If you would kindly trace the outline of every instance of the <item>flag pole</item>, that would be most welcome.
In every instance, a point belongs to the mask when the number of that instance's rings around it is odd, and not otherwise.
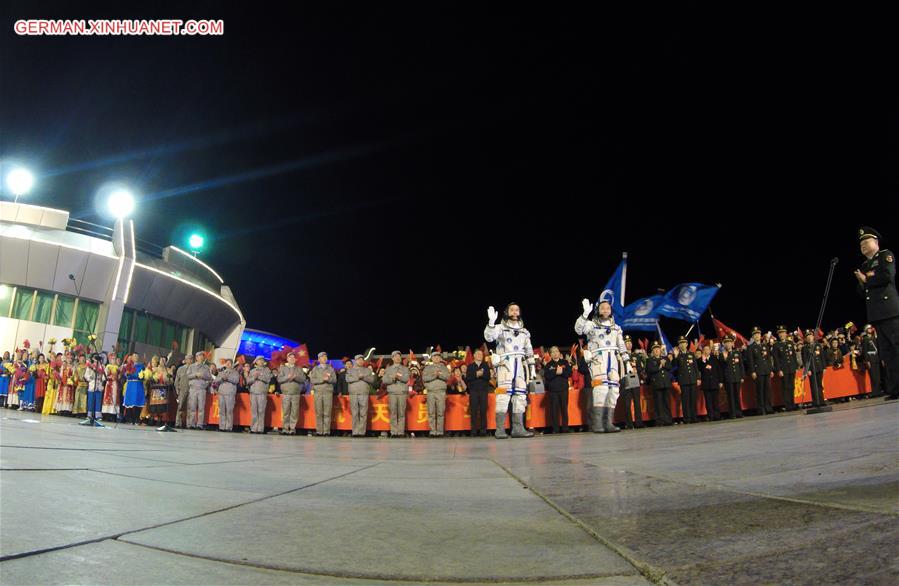
[[[626,288],[627,268],[627,262],[628,254],[626,251],[622,253],[622,258],[624,265],[622,273],[621,292],[621,299],[620,303],[623,309],[625,305],[625,292]]]

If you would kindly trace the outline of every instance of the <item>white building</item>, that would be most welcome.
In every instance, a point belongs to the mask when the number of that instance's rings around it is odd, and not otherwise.
[[[215,359],[235,356],[245,324],[240,308],[223,280],[209,265],[173,246],[161,248],[136,240],[134,220],[120,218],[112,229],[70,219],[67,211],[10,202],[0,202],[0,352],[21,348],[26,339],[36,349],[42,341],[46,351],[48,339],[74,337],[85,344],[89,333],[98,335],[97,346],[106,351],[168,354],[177,341],[180,353],[216,348]]]

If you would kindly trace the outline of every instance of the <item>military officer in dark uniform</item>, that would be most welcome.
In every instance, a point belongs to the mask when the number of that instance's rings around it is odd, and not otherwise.
[[[703,346],[701,355],[697,362],[699,370],[701,382],[701,387],[703,391],[707,414],[708,421],[718,421],[720,418],[718,403],[719,391],[723,388],[723,384],[721,374],[721,367],[719,359],[711,353],[711,346],[707,344]]]
[[[825,367],[825,361],[824,350],[821,344],[815,340],[815,333],[812,329],[805,330],[806,343],[802,351],[803,364],[806,370],[806,376],[810,377],[810,385],[812,390],[812,400],[813,406],[818,407],[827,405],[824,395],[823,374]],[[814,375],[814,380],[811,379]]]
[[[743,363],[741,353],[734,349],[734,345],[735,339],[729,335],[724,338],[724,348],[721,352],[720,357],[729,410],[730,419],[743,417],[741,399],[741,385],[745,378],[745,372]]]
[[[755,327],[752,331],[752,338],[753,342],[749,347],[747,353],[747,360],[748,372],[755,383],[758,415],[764,415],[773,412],[770,399],[770,383],[773,373],[769,353],[769,347],[767,343],[762,341],[760,327]]]
[[[778,327],[777,334],[779,339],[775,344],[772,350],[776,373],[781,382],[781,386],[784,403],[784,410],[793,411],[797,409],[794,402],[795,386],[795,374],[798,369],[798,363],[795,344],[790,340],[786,327],[782,325]]]
[[[681,404],[684,424],[697,423],[696,407],[697,395],[697,388],[700,382],[700,371],[694,353],[688,350],[688,340],[682,336],[678,341],[678,347],[674,351],[674,361],[678,370],[677,378],[681,392]]]
[[[861,339],[861,350],[862,360],[869,373],[872,391],[870,397],[878,397],[882,395],[881,380],[880,357],[877,344],[876,331],[869,323],[864,329],[865,333]]]
[[[880,234],[872,228],[862,227],[859,231],[860,250],[866,259],[861,268],[854,273],[858,281],[858,291],[865,298],[868,322],[876,328],[878,348],[885,370],[888,400],[899,399],[899,294],[896,289],[895,278],[896,271],[894,254],[889,250],[880,248]]]
[[[645,355],[633,353],[633,343],[630,336],[626,335],[624,339],[629,361],[624,367],[625,376],[622,380],[620,400],[624,403],[625,425],[628,429],[643,428],[640,392],[640,384],[645,376]],[[630,383],[631,373],[637,373],[636,387]],[[633,405],[633,416],[630,414]],[[643,367],[639,366],[642,361]]]
[[[672,388],[671,370],[672,366],[667,357],[662,355],[660,342],[656,341],[652,344],[651,355],[647,361],[646,372],[653,390],[655,410],[655,416],[656,425],[672,426],[672,419],[670,407],[670,393]]]

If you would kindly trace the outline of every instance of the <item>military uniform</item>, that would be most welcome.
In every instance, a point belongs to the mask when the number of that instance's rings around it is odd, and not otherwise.
[[[316,364],[309,373],[314,395],[314,405],[316,421],[316,435],[323,436],[330,435],[333,404],[334,387],[337,382],[337,374],[333,367],[328,363],[324,365]],[[319,357],[323,356],[322,352]]]
[[[773,370],[768,344],[763,340],[750,345],[747,350],[747,360],[748,372],[754,380],[758,413],[762,415],[773,413],[770,397],[770,382]],[[752,335],[760,332],[759,328],[754,328]]]
[[[231,431],[233,427],[233,415],[238,383],[240,379],[239,372],[233,368],[225,368],[220,371],[215,380],[218,384],[217,392],[218,396],[219,412],[219,430],[224,431]]]
[[[741,389],[741,385],[742,381],[745,377],[745,373],[742,356],[735,348],[729,352],[722,350],[720,357],[723,374],[725,388],[728,401],[729,412],[730,418],[742,418]]]
[[[670,363],[665,356],[656,357],[650,356],[647,361],[646,371],[653,390],[655,410],[655,417],[656,425],[663,425],[668,426],[672,425],[672,419],[670,407],[670,393],[672,388],[671,376],[670,371],[672,367]],[[655,343],[654,347],[659,344]]]
[[[263,365],[261,366],[256,366],[247,373],[246,382],[249,387],[252,419],[251,424],[251,433],[265,433],[265,418],[269,385],[273,375],[270,369]]]
[[[809,381],[812,391],[812,402],[814,406],[819,407],[827,404],[824,398],[823,373],[825,368],[825,362],[824,351],[821,344],[816,342],[812,342],[804,346],[802,352],[803,363],[807,371],[807,375],[810,377],[814,376],[814,380]],[[807,330],[806,335],[813,335],[812,330]]]
[[[799,367],[794,343],[788,337],[785,341],[778,340],[774,345],[772,352],[776,371],[781,380],[781,385],[784,404],[784,408],[789,411],[797,410],[797,408],[794,402],[795,388],[795,374]],[[783,326],[779,326],[778,333],[787,331]]]
[[[295,435],[299,411],[299,401],[307,380],[306,374],[301,367],[284,363],[279,369],[277,379],[281,390],[282,408],[282,423],[281,434]]]
[[[646,358],[644,354],[640,353],[629,353],[630,360],[623,362],[625,378],[623,380],[621,388],[621,399],[624,403],[625,425],[629,428],[640,428],[644,427],[642,419],[641,394],[641,388],[639,383],[645,379],[645,368]],[[631,384],[629,375],[636,372],[637,376],[636,384]],[[625,336],[625,342],[629,341],[629,336]]]
[[[722,383],[722,378],[721,365],[719,359],[715,356],[711,354],[707,357],[701,357],[696,361],[700,372],[701,383],[707,414],[708,421],[717,421],[720,419],[719,406],[719,393]]]
[[[187,427],[192,428],[203,429],[205,425],[205,411],[206,393],[213,379],[209,366],[203,361],[198,361],[189,366],[187,372],[187,376],[189,388]]]
[[[352,423],[352,436],[357,437],[363,437],[366,433],[367,418],[370,392],[376,381],[375,376],[371,369],[367,367],[349,366],[346,371],[346,379],[348,386],[348,391]],[[361,359],[362,355],[357,355],[355,359]]]
[[[881,377],[880,358],[878,349],[877,338],[866,333],[862,338],[861,348],[862,358],[865,365],[868,371],[871,383],[871,397],[878,397],[882,395],[881,382]]]
[[[430,363],[422,370],[422,377],[427,393],[427,404],[429,424],[429,436],[438,437],[444,436],[447,381],[450,377],[450,371],[444,363]]]
[[[877,332],[879,353],[886,371],[886,391],[891,399],[899,399],[899,294],[895,285],[896,267],[896,257],[889,249],[882,249],[870,259],[866,259],[859,271],[867,275],[866,283],[858,285],[859,293],[865,298],[868,322],[874,326]],[[859,232],[859,241],[869,238],[880,240],[880,234],[871,228],[863,227]]]
[[[189,398],[189,383],[187,375],[190,364],[183,364],[176,372],[174,384],[177,398],[176,411],[174,427],[182,427],[187,418],[187,414]]]
[[[688,351],[679,351],[678,355],[673,359],[678,370],[677,378],[681,392],[681,404],[683,419],[684,423],[697,423],[696,407],[697,395],[697,387],[700,376],[699,366],[693,353]],[[687,342],[683,338],[682,342]]]
[[[408,382],[410,378],[410,370],[401,364],[392,364],[385,369],[383,380],[387,388],[389,404],[390,426],[391,437],[401,437],[405,435],[405,422],[408,394],[409,396]]]

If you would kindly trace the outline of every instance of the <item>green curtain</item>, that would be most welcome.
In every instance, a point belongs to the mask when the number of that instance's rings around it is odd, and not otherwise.
[[[72,327],[73,320],[74,306],[75,302],[74,298],[59,295],[58,297],[54,321],[54,325],[66,327]]]
[[[75,322],[74,330],[85,332],[94,333],[99,313],[99,304],[82,300],[78,302],[78,310]]]
[[[0,285],[0,317],[8,317],[13,299],[13,288],[6,285]]]
[[[161,346],[167,348],[171,346],[172,341],[176,341],[175,332],[175,325],[171,322],[165,322],[163,331],[162,342]]]
[[[148,324],[147,314],[139,313],[136,315],[135,326],[135,331],[133,339],[135,342],[142,343],[146,343]]]
[[[55,294],[46,292],[39,291],[36,298],[32,321],[48,324],[51,323],[52,310]]]
[[[25,320],[29,319],[32,303],[34,290],[20,287],[16,289],[16,294],[13,305],[12,318],[16,319]]]
[[[131,336],[132,325],[133,317],[133,311],[126,309],[123,313],[122,319],[120,325],[119,338],[130,340]]]
[[[159,318],[155,317],[151,317],[149,321],[149,334],[147,343],[150,345],[159,347],[163,345],[162,341],[163,321]]]

